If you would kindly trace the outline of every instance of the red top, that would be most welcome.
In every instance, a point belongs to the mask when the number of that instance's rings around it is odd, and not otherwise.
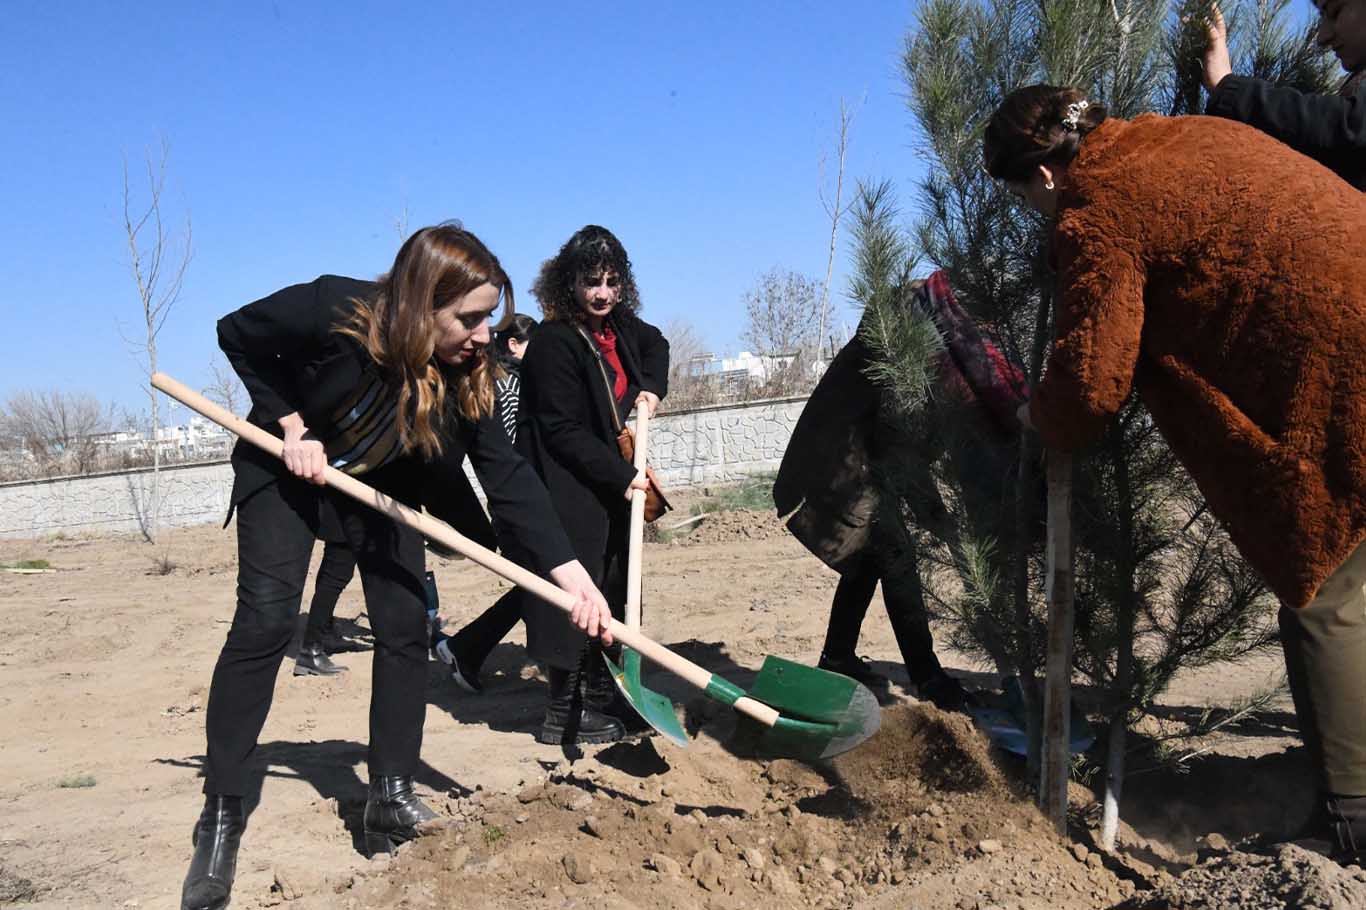
[[[610,326],[604,323],[602,333],[592,332],[592,336],[607,362],[615,370],[615,381],[613,387],[613,393],[618,402],[623,402],[627,392],[628,383],[626,373],[616,349],[616,336]]]

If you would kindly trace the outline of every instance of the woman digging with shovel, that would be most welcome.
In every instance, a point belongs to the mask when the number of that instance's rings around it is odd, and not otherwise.
[[[632,491],[653,486],[623,455],[617,440],[625,417],[634,406],[652,414],[668,388],[669,344],[658,329],[638,318],[639,297],[628,256],[619,240],[605,228],[590,225],[577,232],[543,267],[533,289],[545,316],[522,363],[522,399],[517,444],[543,479],[580,560],[603,591],[619,619],[625,614],[628,531]],[[612,742],[624,736],[623,718],[634,722],[636,713],[619,698],[597,644],[564,621],[563,613],[543,601],[527,598],[525,608],[529,653],[548,668],[550,692],[539,740],[555,744]]]
[[[589,637],[604,634],[610,615],[604,599],[572,551],[536,475],[512,449],[493,409],[494,369],[486,353],[490,316],[501,300],[512,311],[513,288],[498,261],[474,234],[452,225],[419,230],[403,244],[389,273],[372,282],[329,276],[279,291],[223,318],[218,325],[220,344],[252,397],[251,423],[283,437],[283,461],[243,442],[232,453],[239,556],[237,609],[213,675],[206,716],[205,806],[193,835],[196,847],[182,893],[182,910],[221,910],[229,903],[255,746],[270,707],[277,672],[293,632],[314,539],[344,539],[356,555],[375,640],[368,765],[370,786],[362,824],[367,852],[391,850],[436,816],[412,790],[423,733],[428,643],[423,578],[423,539],[417,531],[346,497],[328,495],[322,486],[327,467],[358,476],[408,506],[422,505],[477,540],[492,544],[492,533],[461,467],[469,455],[504,538],[527,564],[546,574],[573,599],[572,624]]]
[[[1360,861],[1366,853],[1366,550],[1366,265],[1360,250],[1366,227],[1366,198],[1332,172],[1249,126],[1217,118],[1140,116],[1131,121],[1107,119],[1104,107],[1074,89],[1040,85],[1016,90],[993,115],[985,132],[985,168],[1033,208],[1053,220],[1052,253],[1057,268],[1056,337],[1044,378],[1021,415],[1053,450],[1069,451],[1095,440],[1134,390],[1240,551],[1280,600],[1282,642],[1297,718],[1321,790],[1305,840],[1343,861]]]

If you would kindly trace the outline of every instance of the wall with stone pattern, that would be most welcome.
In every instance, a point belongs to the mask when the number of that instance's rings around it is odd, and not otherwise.
[[[806,399],[793,398],[661,415],[651,423],[649,445],[652,464],[666,490],[697,484],[725,482],[776,470]],[[151,471],[141,470],[79,477],[0,484],[0,538],[25,538],[49,535],[140,531],[150,497]],[[161,474],[162,495],[161,522],[164,527],[223,521],[227,509],[233,474],[227,461],[209,463],[163,467]]]

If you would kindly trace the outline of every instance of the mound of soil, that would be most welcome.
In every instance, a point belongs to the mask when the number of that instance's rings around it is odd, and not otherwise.
[[[1268,853],[1228,852],[1211,857],[1167,884],[1124,905],[1135,910],[1201,910],[1205,908],[1236,907],[1245,910],[1357,910],[1366,906],[1366,870],[1346,867],[1294,845],[1283,845]]]
[[[741,509],[711,512],[689,528],[680,529],[671,540],[672,544],[683,545],[705,544],[770,539],[788,534],[783,521],[773,512]]]
[[[451,799],[447,830],[405,847],[391,865],[382,860],[316,905],[352,907],[560,907],[583,904],[601,908],[649,907],[720,910],[767,905],[822,907],[987,906],[1087,908],[1114,903],[1128,895],[1123,884],[1099,864],[1082,861],[1061,843],[1030,804],[1013,792],[968,721],[928,706],[887,710],[881,732],[862,747],[825,766],[736,756],[720,743],[726,719],[717,716],[685,751],[656,738],[612,745],[590,761],[561,765],[516,793]]]

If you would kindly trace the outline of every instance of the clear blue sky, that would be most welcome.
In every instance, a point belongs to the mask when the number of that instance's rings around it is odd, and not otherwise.
[[[761,272],[776,266],[823,276],[829,227],[817,195],[819,161],[833,149],[839,98],[861,99],[848,166],[850,177],[891,178],[906,205],[920,168],[896,66],[915,0],[763,0],[567,3],[527,2],[385,3],[242,0],[231,2],[63,2],[10,0],[3,6],[6,61],[0,81],[4,150],[0,165],[0,315],[0,401],[20,388],[90,391],[128,408],[145,407],[139,365],[119,336],[118,321],[135,333],[139,313],[121,221],[121,166],[126,154],[136,174],[146,150],[170,142],[168,216],[191,212],[195,252],[181,299],[160,338],[162,368],[194,386],[207,383],[217,317],[272,290],[328,272],[371,278],[388,267],[399,242],[393,224],[407,205],[410,227],[458,217],[498,252],[520,292],[521,309],[536,312],[528,287],[540,263],[585,222],[603,223],[622,237],[635,263],[648,319],[662,325],[677,317],[689,320],[716,351],[734,350],[743,322],[742,295]],[[834,298],[843,299],[846,246],[842,240]],[[1291,16],[1301,21],[1311,13],[1310,0],[1294,0]]]
[[[894,178],[904,194],[917,173],[911,127],[900,94],[895,58],[913,11],[911,2],[379,3],[239,0],[231,3],[59,3],[13,0],[5,5],[6,63],[0,89],[5,151],[0,173],[3,331],[0,335],[0,400],[19,388],[64,388],[142,408],[139,366],[119,336],[118,319],[134,332],[139,315],[121,223],[121,165],[125,154],[135,171],[163,135],[170,145],[167,209],[193,219],[194,255],[181,299],[160,337],[162,368],[197,387],[207,382],[217,317],[282,286],[330,272],[369,277],[385,270],[398,246],[394,222],[407,204],[411,227],[457,217],[489,243],[512,275],[524,311],[536,312],[528,287],[540,263],[584,223],[601,223],[620,235],[634,260],[648,319],[661,325],[676,317],[689,319],[716,350],[733,348],[743,322],[740,296],[762,271],[777,265],[823,276],[829,227],[817,196],[819,160],[833,148],[839,98],[864,99],[854,128],[849,175]]]

